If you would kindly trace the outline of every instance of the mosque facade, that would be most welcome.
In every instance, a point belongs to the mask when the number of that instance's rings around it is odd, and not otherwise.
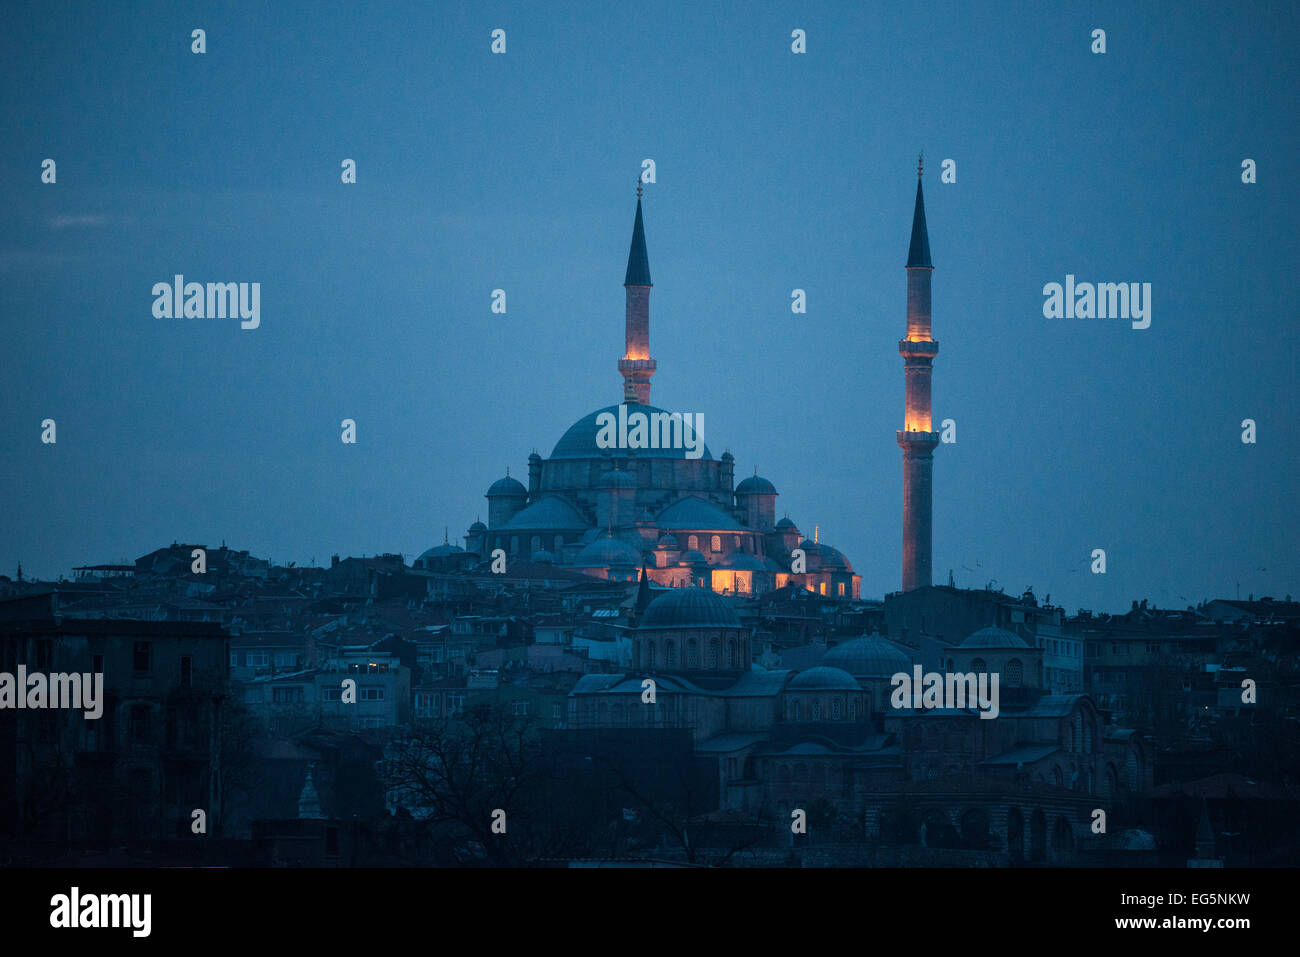
[[[664,447],[609,447],[601,429],[632,416],[671,416],[650,403],[651,378],[658,366],[650,354],[649,298],[652,290],[640,185],[625,279],[625,352],[616,365],[623,380],[622,401],[584,415],[565,432],[546,459],[535,451],[529,456],[525,483],[508,473],[487,488],[487,524],[477,520],[466,532],[464,551],[484,562],[499,548],[510,560],[551,563],[610,581],[637,582],[643,568],[649,580],[667,587],[700,587],[731,595],[756,595],[793,583],[830,598],[859,599],[860,578],[842,552],[821,541],[819,530],[806,537],[789,517],[777,518],[775,484],[755,473],[736,482],[734,457],[728,450],[716,459],[707,445],[695,440],[689,421],[681,425],[683,441]],[[429,567],[447,557],[445,544],[416,558],[415,567]]]

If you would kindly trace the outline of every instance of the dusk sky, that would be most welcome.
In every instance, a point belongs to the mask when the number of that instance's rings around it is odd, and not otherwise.
[[[737,481],[758,469],[780,492],[776,511],[845,552],[873,598],[900,587],[903,378],[907,251],[920,150],[933,264],[934,420],[955,419],[958,439],[934,454],[934,582],[1049,594],[1070,610],[1124,611],[1135,598],[1174,608],[1212,597],[1300,593],[1297,196],[1300,173],[1299,19],[1295,4],[965,4],[759,3],[65,4],[8,2],[0,16],[0,448],[0,574],[57,577],[82,564],[129,560],[175,540],[248,549],[277,563],[396,551],[408,559],[488,514],[483,492],[507,470],[526,482],[529,451],[547,455],[574,420],[622,398],[624,279],[641,160],[654,159],[657,181],[644,187],[655,406],[701,414],[712,454],[734,453]],[[180,272],[191,282],[261,282],[261,327],[242,331],[237,319],[155,319],[151,288]],[[1081,281],[1151,283],[1151,328],[1113,319],[1043,317],[1043,286]],[[1107,550],[1107,575],[1089,573],[1092,549]],[[357,184],[339,182],[344,158],[357,161]],[[342,419],[357,421],[357,444],[340,442]],[[807,315],[790,312],[794,288],[807,291]],[[507,53],[490,53],[492,29],[506,30]],[[57,421],[57,444],[41,444],[44,418]],[[507,315],[490,312],[495,288],[507,291]],[[1094,28],[1106,30],[1106,54],[1089,52]],[[192,29],[206,30],[207,53],[191,53]],[[57,183],[40,182],[44,158],[57,161]],[[793,29],[806,30],[807,54],[791,53]],[[1241,442],[1244,418],[1257,421],[1257,444]],[[938,179],[946,158],[956,160],[956,184]],[[1258,182],[1242,183],[1243,159],[1256,161]]]

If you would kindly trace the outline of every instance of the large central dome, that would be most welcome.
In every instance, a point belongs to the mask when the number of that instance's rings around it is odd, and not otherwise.
[[[671,448],[603,449],[598,446],[596,440],[600,430],[596,419],[605,412],[618,417],[619,405],[612,405],[593,412],[578,421],[566,431],[553,450],[551,459],[600,459],[609,454],[618,457],[626,457],[633,452],[637,458],[686,458],[687,448]],[[649,415],[655,413],[669,414],[666,410],[651,406],[637,404],[628,406],[628,413],[639,412]],[[711,460],[712,456],[706,444],[701,459]]]

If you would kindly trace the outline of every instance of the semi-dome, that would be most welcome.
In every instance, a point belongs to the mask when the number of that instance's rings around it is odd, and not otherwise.
[[[492,484],[487,493],[487,497],[502,497],[511,496],[526,497],[528,493],[525,487],[517,480],[507,475]]]
[[[633,451],[638,458],[686,458],[687,448],[671,448],[603,449],[598,446],[596,440],[601,428],[597,423],[598,417],[605,413],[613,414],[617,422],[619,406],[613,405],[595,411],[579,420],[566,431],[553,450],[551,459],[599,459],[612,453],[626,455]],[[628,414],[639,412],[649,415],[653,413],[671,414],[657,407],[636,404],[628,406]],[[711,460],[712,456],[706,445],[701,456],[702,460]]]
[[[886,678],[902,672],[910,673],[913,663],[911,657],[897,646],[875,634],[846,641],[830,649],[822,659],[823,664],[841,669],[858,678]]]
[[[1016,634],[998,627],[986,627],[971,634],[961,643],[960,647],[965,648],[991,649],[998,648],[1029,648],[1028,644]]]
[[[601,476],[597,483],[596,488],[631,489],[635,489],[637,485],[635,476],[627,472],[618,469],[607,472]]]
[[[688,549],[679,556],[679,564],[692,564],[703,563],[707,564],[707,560],[703,554],[699,551],[694,549]]]
[[[774,495],[778,494],[773,484],[765,478],[756,475],[744,479],[735,489],[735,495],[762,494]]]
[[[820,665],[798,673],[790,682],[787,690],[798,691],[857,691],[861,690],[853,676],[842,668]]]
[[[640,622],[639,629],[741,628],[741,623],[730,602],[709,590],[697,588],[673,589],[656,598],[647,605]]]
[[[507,531],[527,531],[570,532],[588,529],[587,520],[567,501],[555,495],[546,495],[516,514],[502,528]]]
[[[665,533],[659,537],[656,547],[671,549],[675,549],[679,548],[678,540],[671,533]]]
[[[761,559],[754,555],[746,553],[734,553],[724,562],[722,567],[730,570],[745,571],[765,571],[766,567]]]
[[[637,549],[622,540],[605,536],[590,543],[579,552],[574,562],[576,567],[606,567],[620,565],[628,565],[635,566],[641,564],[642,558]]]

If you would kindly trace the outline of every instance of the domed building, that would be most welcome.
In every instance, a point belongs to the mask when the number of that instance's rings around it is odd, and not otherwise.
[[[750,629],[744,628],[729,601],[711,591],[697,588],[684,588],[670,591],[653,599],[645,609],[638,623],[633,641],[633,667],[640,670],[737,672],[750,670]]]
[[[821,543],[797,556],[800,535],[789,519],[775,522],[776,485],[756,473],[736,484],[734,456],[727,450],[717,458],[704,440],[703,414],[671,412],[650,403],[650,381],[658,367],[649,346],[649,298],[652,289],[641,201],[639,195],[625,279],[625,351],[617,364],[623,382],[622,401],[585,414],[564,432],[547,459],[534,450],[528,460],[527,486],[508,474],[489,486],[487,527],[476,523],[466,535],[466,549],[485,562],[498,547],[512,559],[549,551],[558,565],[610,580],[623,580],[626,552],[608,549],[608,557],[621,559],[616,568],[588,548],[596,533],[626,543],[654,582],[671,587],[705,587],[734,594],[753,595],[794,583],[833,597],[859,598],[860,578],[840,553]]]
[[[1041,688],[1041,649],[1030,647],[1027,642],[1014,633],[998,627],[986,627],[971,634],[949,653],[961,670],[977,673],[986,672],[999,674],[1001,687],[1006,688]]]

